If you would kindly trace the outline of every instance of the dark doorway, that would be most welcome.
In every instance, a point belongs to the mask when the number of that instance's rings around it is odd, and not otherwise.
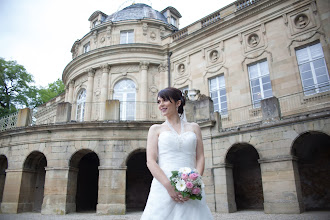
[[[26,159],[23,166],[22,179],[20,193],[18,212],[29,212],[33,211],[36,212],[40,212],[42,206],[44,194],[45,177],[46,175],[45,167],[47,166],[47,162],[46,158],[43,153],[37,151],[33,151],[35,152],[30,153]]]
[[[2,201],[4,188],[6,175],[6,170],[8,167],[8,162],[6,156],[2,155],[0,155],[0,205]]]
[[[132,155],[128,160],[127,164],[126,183],[126,207],[127,211],[143,211],[149,194],[151,184],[153,177],[147,167],[146,162],[146,151],[140,152],[136,152],[132,154]]]
[[[264,209],[263,204],[264,203],[263,194],[261,174],[261,170],[258,161],[259,157],[258,153],[254,147],[248,144],[235,144],[229,151],[226,157],[226,162],[233,165],[233,174],[235,194],[235,199],[237,210],[252,209],[256,210],[259,209]]]
[[[330,136],[322,133],[316,132],[309,132],[302,135],[294,142],[293,147],[293,155],[298,156],[298,169],[300,178],[302,194],[304,206],[306,211],[317,210],[330,210],[330,192],[329,194],[330,185]]]
[[[79,172],[78,170],[77,182],[76,205],[76,212],[85,212],[96,211],[96,209],[98,198],[98,185],[99,169],[98,171],[99,161],[98,157],[95,152],[91,152],[83,156],[80,161],[78,166]]]

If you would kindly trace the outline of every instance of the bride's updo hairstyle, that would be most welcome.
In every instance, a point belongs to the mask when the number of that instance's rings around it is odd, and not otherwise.
[[[184,110],[183,107],[185,104],[185,98],[182,94],[182,92],[178,89],[173,87],[169,87],[164,89],[160,91],[159,90],[158,97],[159,97],[166,101],[169,100],[172,104],[172,101],[173,99],[175,103],[180,100],[181,100],[181,104],[178,108],[178,112],[181,116],[182,115]]]

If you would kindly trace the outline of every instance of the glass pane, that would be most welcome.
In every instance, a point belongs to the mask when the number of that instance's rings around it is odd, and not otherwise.
[[[303,64],[299,66],[300,72],[304,72],[309,71],[311,70],[310,63],[305,63],[307,64]]]
[[[219,78],[218,76],[219,82],[220,89],[222,87],[225,87],[225,83],[224,76],[220,76]]]
[[[298,64],[300,64],[309,60],[307,48],[302,48],[304,49],[300,49],[296,51],[297,58],[298,62]]]
[[[253,94],[253,99],[254,101],[262,99],[261,98],[261,94],[260,93],[258,94]]]
[[[251,80],[251,85],[252,87],[259,86],[259,79],[255,79],[257,80]]]
[[[223,89],[221,90],[220,91],[220,96],[225,96],[226,95],[226,91],[227,90]]]
[[[223,103],[221,103],[221,109],[227,109],[227,103],[225,102]]]
[[[302,80],[304,80],[311,79],[313,76],[311,71],[306,71],[308,72],[302,72],[301,74]]]
[[[307,88],[308,87],[314,85],[314,83],[313,79],[308,79],[303,81],[303,86]]]
[[[215,90],[217,86],[216,81],[216,79],[211,79],[210,82],[210,90]]]
[[[220,99],[221,102],[226,102],[227,100],[226,96],[221,96]]]
[[[328,75],[325,67],[323,67],[315,69],[315,72],[316,76],[323,76],[323,75],[327,77],[328,79],[327,75]]]
[[[266,76],[262,78],[262,83],[265,84],[266,83],[270,83],[270,77],[268,76]]]
[[[273,90],[266,90],[268,91],[264,91],[264,99],[267,98],[272,97],[273,96],[272,91]]]
[[[258,77],[258,72],[257,65],[252,65],[248,67],[248,70],[250,78],[251,79]]]
[[[328,76],[326,75],[321,75],[323,76],[318,76],[317,79],[317,83],[320,84],[328,81]]]
[[[272,88],[270,83],[265,84],[263,86],[263,90],[271,90]]]
[[[254,93],[260,93],[260,87],[258,86],[252,88],[252,93],[256,94]]]
[[[267,75],[269,72],[268,68],[268,64],[267,61],[263,61],[265,62],[260,63],[259,68],[260,66],[260,71],[261,75]]]
[[[211,93],[211,97],[214,98],[218,97],[218,92],[216,91],[212,92]]]
[[[314,61],[313,62],[314,68],[318,68],[326,66],[325,65],[324,59],[319,59]]]
[[[323,57],[323,53],[322,48],[320,43],[313,45],[309,47],[311,52],[312,59],[317,59],[315,58]]]
[[[322,92],[329,91],[330,89],[330,84],[328,83],[324,85],[321,86],[323,87],[319,87],[319,91]]]
[[[214,111],[218,112],[219,110],[219,105],[218,104],[214,104]]]

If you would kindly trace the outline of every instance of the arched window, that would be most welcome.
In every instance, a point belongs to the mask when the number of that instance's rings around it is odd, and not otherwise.
[[[76,120],[79,121],[84,121],[85,101],[86,103],[86,91],[87,90],[83,89],[78,93],[77,101],[76,116]]]
[[[120,119],[123,120],[134,120],[135,118],[135,108],[136,88],[135,84],[132,80],[128,79],[123,79],[115,84],[114,88],[114,92],[113,99],[115,100],[119,100],[120,102]]]

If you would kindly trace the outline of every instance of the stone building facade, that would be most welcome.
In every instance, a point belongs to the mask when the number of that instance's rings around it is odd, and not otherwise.
[[[1,212],[8,213],[39,211],[44,214],[64,214],[79,211],[94,210],[100,214],[122,214],[131,210],[143,210],[152,177],[146,167],[145,151],[148,128],[153,124],[163,122],[154,100],[159,90],[170,85],[188,92],[188,101],[185,109],[187,120],[199,123],[202,129],[206,163],[204,178],[207,202],[213,212],[233,212],[244,209],[261,209],[268,213],[297,213],[318,209],[330,209],[329,185],[330,155],[330,89],[329,70],[330,10],[328,0],[239,0],[179,30],[180,14],[176,8],[169,7],[159,12],[144,4],[134,4],[111,15],[96,10],[89,18],[91,30],[81,39],[76,41],[71,50],[73,58],[63,71],[63,81],[66,86],[66,92],[37,109],[35,126],[29,126],[27,114],[22,113],[17,128],[0,132],[0,192]]]

